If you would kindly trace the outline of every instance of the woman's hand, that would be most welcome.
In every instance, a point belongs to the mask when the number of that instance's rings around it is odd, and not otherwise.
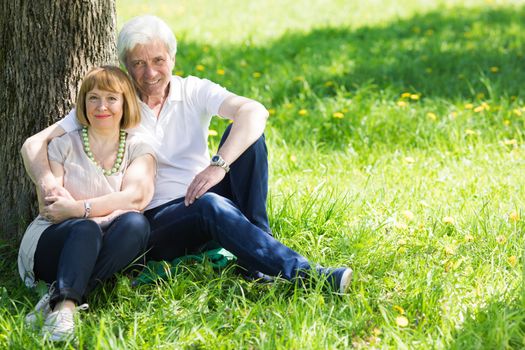
[[[41,212],[42,216],[49,221],[55,224],[71,218],[83,217],[84,213],[84,206],[82,201],[76,201],[70,197],[56,196],[49,196],[45,198],[45,202],[48,203]]]

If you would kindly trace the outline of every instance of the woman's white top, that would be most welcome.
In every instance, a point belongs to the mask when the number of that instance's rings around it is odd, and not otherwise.
[[[146,154],[150,154],[155,158],[155,153],[151,147],[137,138],[128,137],[122,163],[118,172],[109,176],[105,176],[102,171],[85,154],[82,141],[81,130],[75,130],[52,140],[48,146],[48,159],[64,165],[64,181],[63,186],[76,200],[95,198],[110,193],[120,191],[124,172],[134,159]],[[35,286],[35,277],[33,272],[35,251],[39,240],[44,230],[53,224],[39,215],[29,226],[25,232],[19,249],[18,262],[19,273],[26,286],[31,287]]]

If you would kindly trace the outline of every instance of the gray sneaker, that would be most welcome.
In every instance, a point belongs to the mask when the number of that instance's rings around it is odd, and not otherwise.
[[[42,336],[47,339],[57,342],[72,340],[75,334],[75,322],[74,315],[76,310],[85,310],[88,308],[88,304],[83,304],[72,310],[67,308],[66,308],[52,312],[48,315],[42,328]]]
[[[38,325],[42,323],[52,311],[50,307],[49,303],[51,296],[54,292],[55,286],[54,282],[50,287],[48,292],[42,296],[42,297],[31,312],[25,316],[25,324],[30,327],[34,328]]]

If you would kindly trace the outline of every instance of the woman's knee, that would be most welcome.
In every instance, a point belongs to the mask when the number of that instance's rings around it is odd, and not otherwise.
[[[140,245],[144,245],[148,242],[150,234],[150,225],[148,220],[143,214],[135,212],[127,212],[118,217],[115,222],[112,228],[113,231],[117,231],[117,235],[121,235],[129,239],[133,239],[138,241]]]
[[[70,230],[68,239],[80,239],[85,240],[83,239],[95,240],[97,241],[102,239],[103,233],[98,224],[91,220],[87,219],[80,219],[73,223]]]

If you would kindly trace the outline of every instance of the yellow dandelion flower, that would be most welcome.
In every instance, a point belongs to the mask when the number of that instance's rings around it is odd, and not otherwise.
[[[442,218],[442,222],[445,224],[454,225],[455,221],[453,217],[449,216],[446,216]]]
[[[415,163],[415,159],[413,157],[407,156],[409,157],[405,157],[404,160],[407,163]]]
[[[454,111],[450,113],[449,116],[450,119],[455,119],[457,117],[457,113],[458,112]]]
[[[476,131],[475,131],[471,129],[466,129],[465,132],[466,135],[475,135],[477,134]]]
[[[485,96],[486,95],[482,92],[478,93],[476,95],[477,100],[478,99],[483,99]]]
[[[415,217],[415,215],[409,210],[404,210],[402,213],[405,218],[409,221],[413,221]]]
[[[517,108],[513,110],[513,113],[518,116],[521,116],[522,114],[522,110],[521,110],[518,108]]]
[[[184,75],[183,74],[183,71],[181,70],[177,70],[175,73],[175,75],[180,76]]]
[[[502,244],[506,243],[506,239],[507,240],[505,236],[503,235],[499,235],[496,237],[496,241],[498,244]]]
[[[382,334],[381,330],[379,328],[375,327],[374,328],[372,331],[373,335],[377,337],[378,336]]]
[[[398,229],[403,230],[404,230],[408,228],[407,224],[406,224],[402,222],[396,222],[394,226]]]
[[[420,99],[420,95],[418,94],[411,94],[410,97],[411,100],[418,100]]]
[[[514,222],[516,222],[520,220],[520,216],[518,212],[516,211],[514,211],[509,214],[509,219]]]
[[[294,107],[294,104],[292,103],[285,103],[284,106],[286,109],[290,109]]]
[[[334,82],[332,81],[326,81],[324,84],[325,87],[330,87],[334,85]]]
[[[199,71],[203,71],[205,70],[205,66],[200,64],[199,64],[196,66],[196,70]]]
[[[495,66],[491,67],[490,66],[490,71],[493,73],[498,73],[499,71],[499,67]]]
[[[299,115],[304,116],[308,114],[308,111],[305,109],[300,109],[298,112]]]
[[[397,316],[396,319],[396,324],[400,327],[404,327],[408,326],[408,319],[404,316]]]
[[[511,120],[505,119],[503,122],[503,123],[505,126],[509,126],[511,122],[509,121]]]
[[[290,155],[290,161],[293,161],[291,162],[296,163],[297,161],[297,157],[294,155]]]
[[[456,248],[453,246],[450,245],[446,246],[444,250],[447,255],[454,255],[455,253]]]
[[[505,140],[503,141],[504,145],[517,145],[517,140],[515,139],[511,139],[509,140]]]
[[[394,305],[393,308],[395,310],[400,314],[402,315],[405,314],[405,310],[400,306],[398,305]]]
[[[436,114],[432,112],[428,112],[427,114],[427,118],[428,118],[433,121],[436,121],[437,120],[437,116]]]
[[[473,242],[474,240],[474,236],[470,234],[466,234],[464,238],[466,242]]]
[[[401,94],[401,98],[408,98],[413,94],[409,92],[408,92],[404,92]]]
[[[225,74],[225,70],[223,69],[217,69],[217,71],[216,71],[218,75],[223,75]]]
[[[485,110],[486,109],[482,106],[478,106],[474,108],[473,111],[477,113],[479,113]]]
[[[453,261],[450,260],[445,263],[444,268],[445,272],[449,272],[450,270],[454,269],[455,265]]]
[[[253,72],[252,76],[255,78],[260,78],[262,74],[259,72]]]
[[[348,113],[349,109],[348,108],[344,108],[340,111],[342,111],[342,113]]]
[[[475,106],[471,103],[468,103],[464,105],[464,108],[467,109],[473,109],[474,107]]]
[[[276,112],[276,110],[274,108],[270,108],[269,110],[268,108],[268,112],[270,115],[274,115]]]
[[[344,114],[340,112],[335,112],[332,114],[333,118],[340,119],[342,119],[344,116]]]
[[[517,263],[518,260],[516,256],[512,255],[513,256],[508,257],[507,262],[508,260],[509,265],[512,265],[510,266],[515,267]]]
[[[211,129],[208,130],[208,135],[212,137],[219,135],[217,134],[219,133],[215,130]]]
[[[398,101],[397,104],[398,106],[403,107],[407,106],[408,105],[407,102],[403,101]]]

